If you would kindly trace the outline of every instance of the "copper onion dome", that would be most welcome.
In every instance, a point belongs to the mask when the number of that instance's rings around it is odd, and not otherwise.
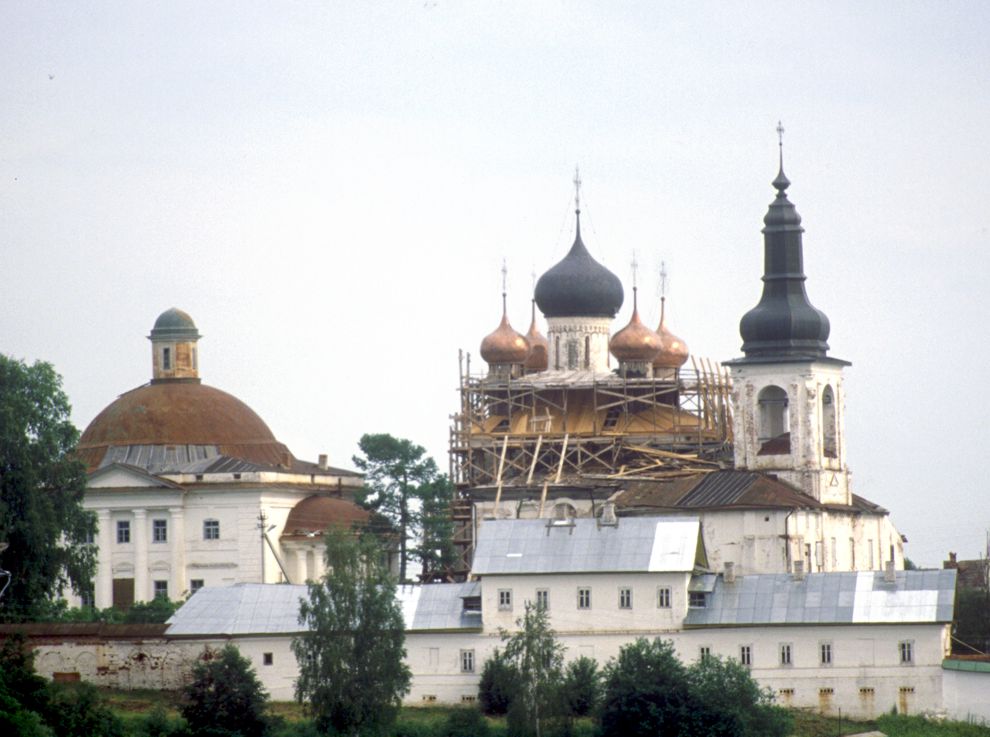
[[[619,360],[623,362],[646,362],[653,361],[661,349],[661,339],[658,334],[644,325],[639,317],[637,301],[637,288],[633,286],[634,306],[632,315],[628,324],[613,336],[609,343],[610,352]]]
[[[506,296],[503,291],[503,313],[501,322],[497,329],[485,337],[481,343],[480,352],[483,359],[490,364],[521,364],[526,360],[530,351],[526,338],[514,330],[508,322],[506,307]]]
[[[682,339],[673,334],[666,326],[665,313],[665,297],[661,297],[661,312],[660,321],[657,332],[661,339],[661,350],[653,362],[654,369],[673,368],[678,368],[686,362],[689,356],[688,348]]]
[[[532,318],[530,327],[528,333],[524,336],[529,347],[529,354],[525,362],[524,367],[528,370],[540,372],[548,369],[548,354],[549,346],[547,338],[540,333],[538,329],[536,320],[535,299],[532,302]]]

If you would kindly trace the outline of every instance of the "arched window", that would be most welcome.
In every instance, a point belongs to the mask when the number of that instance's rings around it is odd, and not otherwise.
[[[788,400],[786,391],[779,387],[771,385],[761,390],[758,396],[758,439],[761,444],[759,454],[781,454],[790,452]]]
[[[559,335],[554,337],[554,367],[557,371],[561,368],[561,364],[560,343],[560,339]]]
[[[822,393],[822,416],[823,438],[823,455],[828,458],[837,458],[837,427],[835,398],[833,390],[831,386],[826,386]]]
[[[585,345],[584,366],[586,369],[591,367],[591,343],[590,336],[585,336]]]
[[[567,345],[567,368],[573,370],[579,368],[579,348],[577,340],[568,340]]]

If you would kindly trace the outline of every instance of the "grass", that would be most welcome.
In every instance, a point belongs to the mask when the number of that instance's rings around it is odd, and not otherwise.
[[[841,720],[806,711],[794,710],[793,737],[837,737],[878,730],[891,737],[990,737],[990,727],[953,721],[935,722],[916,716],[884,715],[873,721]],[[130,726],[143,719],[156,707],[161,707],[172,717],[179,716],[179,693],[165,691],[100,689],[102,695],[108,705]],[[394,733],[399,737],[414,737],[437,734],[440,727],[446,723],[451,707],[412,707],[401,709]],[[271,702],[270,712],[290,723],[308,722],[302,706],[294,702]],[[505,719],[487,719],[492,737],[503,737],[506,733]],[[578,720],[574,731],[576,735],[592,735],[595,725],[589,720]]]

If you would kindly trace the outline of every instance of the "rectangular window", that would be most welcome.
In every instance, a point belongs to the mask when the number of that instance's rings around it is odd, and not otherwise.
[[[512,594],[511,590],[505,589],[500,589],[498,592],[498,609],[504,611],[512,611]]]
[[[711,650],[710,646],[701,646],[699,649],[699,660],[705,660],[711,656]]]
[[[171,370],[171,355],[169,347],[163,347],[162,357],[163,369],[166,370]]]
[[[167,520],[161,519],[154,519],[152,522],[152,539],[153,543],[163,543],[167,542]]]
[[[263,655],[263,665],[268,666],[273,665],[273,652],[264,652]]]
[[[624,587],[619,589],[619,609],[632,609],[632,588]]]
[[[694,608],[705,608],[707,604],[707,598],[705,592],[689,592],[689,607]]]
[[[913,641],[901,641],[899,644],[899,650],[900,662],[903,664],[913,664]]]
[[[591,609],[591,589],[583,587],[578,589],[578,609]]]
[[[220,539],[220,525],[219,520],[211,519],[206,519],[203,524],[203,540],[216,540]]]
[[[779,649],[780,659],[780,665],[784,666],[788,666],[792,665],[792,643],[781,643]]]
[[[854,538],[849,538],[850,556],[851,565],[850,566],[850,570],[856,570],[856,553],[855,542]]]
[[[549,610],[549,591],[546,589],[538,589],[536,592],[536,606],[544,610]]]
[[[744,666],[748,667],[752,666],[752,645],[742,645],[740,648],[740,663]]]
[[[833,661],[832,642],[820,642],[820,661],[821,665],[831,665]]]
[[[92,589],[84,589],[80,592],[81,606],[83,608],[93,608],[95,605],[95,596]]]
[[[190,592],[195,593],[204,586],[204,579],[192,579],[190,582]]]
[[[168,584],[167,580],[154,580],[154,597],[166,599],[168,598]]]
[[[475,673],[475,651],[472,649],[460,651],[460,657],[461,673]]]
[[[668,587],[662,587],[658,589],[658,608],[671,608],[671,589]]]
[[[95,532],[91,529],[86,531],[85,536],[84,542],[87,544],[95,544]]]
[[[130,543],[130,521],[126,520],[119,520],[117,523],[117,544],[123,544]]]

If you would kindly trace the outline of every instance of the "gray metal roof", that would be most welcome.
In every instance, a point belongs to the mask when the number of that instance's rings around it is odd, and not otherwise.
[[[166,636],[203,636],[298,633],[305,630],[298,619],[300,601],[308,596],[307,586],[282,584],[238,584],[224,587],[205,587],[196,592],[168,621]],[[407,630],[433,630],[472,629],[481,627],[480,613],[463,612],[463,597],[475,591],[476,583],[438,584],[400,587],[397,594]]]
[[[952,620],[955,586],[955,570],[928,570],[924,571],[897,571],[895,583],[887,583],[882,572],[813,573],[798,581],[790,574],[762,574],[737,577],[734,583],[726,583],[720,575],[705,607],[689,609],[684,626],[706,626],[889,623],[948,622]]]
[[[700,536],[700,523],[697,518],[681,517],[621,517],[617,526],[599,526],[597,520],[586,518],[573,519],[573,524],[549,525],[547,520],[486,520],[480,525],[472,569],[473,575],[547,573],[611,572],[688,572],[693,570]]]

